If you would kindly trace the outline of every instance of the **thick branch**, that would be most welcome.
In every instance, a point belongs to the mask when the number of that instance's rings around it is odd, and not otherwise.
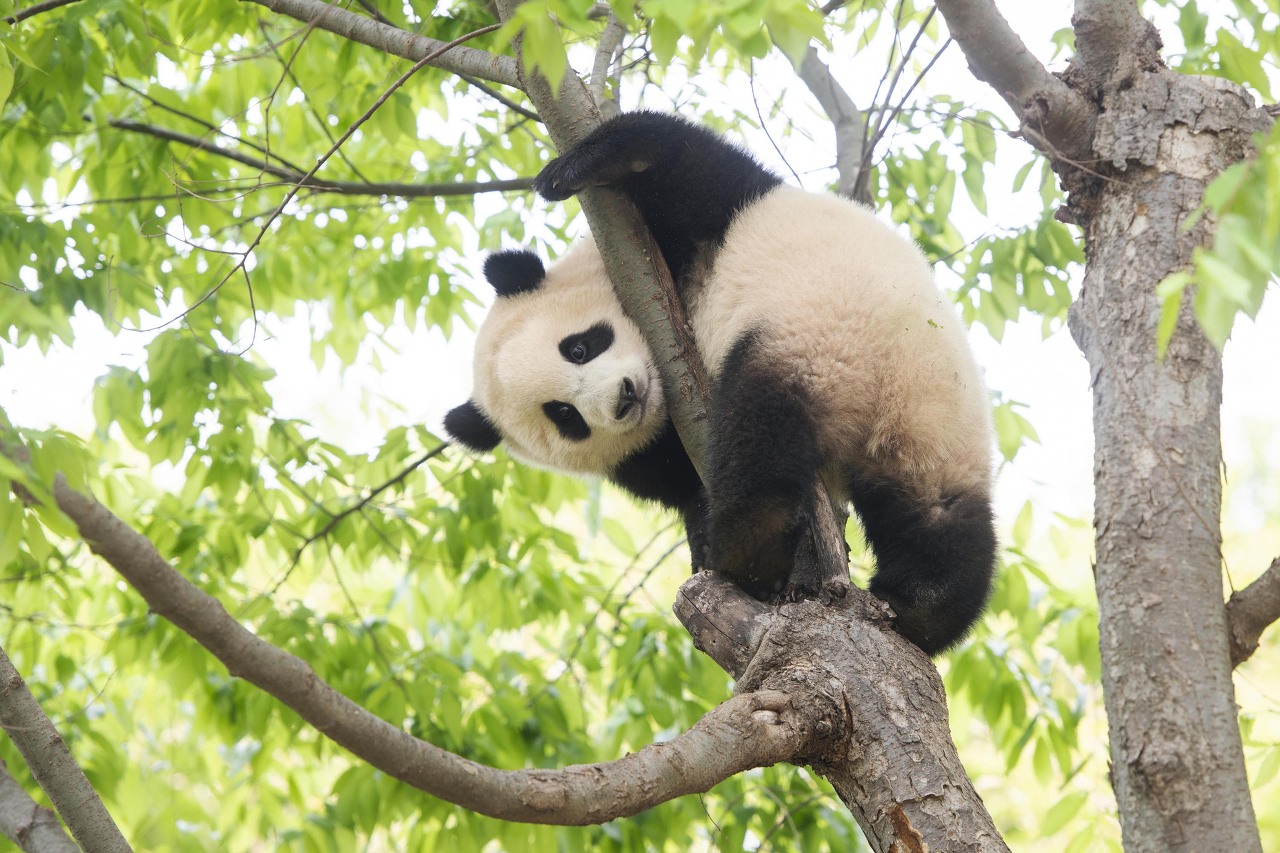
[[[417,61],[444,47],[444,42],[411,33],[335,6],[321,0],[241,0],[256,3],[284,15],[396,56]],[[518,88],[515,60],[511,56],[496,55],[471,47],[459,47],[444,53],[431,64],[444,70]]]
[[[818,101],[824,112],[832,123],[835,131],[836,164],[838,176],[837,192],[841,195],[867,204],[871,201],[866,181],[862,179],[866,133],[866,117],[836,80],[828,66],[821,61],[815,48],[810,46],[797,70],[798,75]]]
[[[1093,87],[1101,86],[1119,67],[1126,73],[1135,68],[1151,71],[1164,66],[1159,54],[1161,40],[1155,27],[1140,15],[1138,5],[1130,0],[1077,0],[1071,22],[1075,33],[1076,55],[1073,60],[1071,74],[1082,77]]]
[[[36,779],[81,847],[86,850],[114,853],[132,850],[51,722],[4,651],[0,647],[0,724],[23,756]]]
[[[808,723],[827,752],[807,757],[810,764],[833,785],[877,851],[1008,851],[958,759],[950,733],[944,692],[937,671],[923,654],[888,627],[888,608],[864,590],[851,589],[842,600],[794,602],[775,608],[760,604],[721,576],[701,571],[682,586],[674,610],[701,649],[738,678],[738,690],[771,689],[790,693],[794,708],[812,710]]]
[[[244,678],[282,701],[329,738],[387,774],[441,799],[498,819],[558,825],[588,825],[632,815],[672,798],[703,791],[744,770],[787,760],[805,749],[806,733],[796,726],[787,695],[769,692],[738,696],[710,712],[687,733],[613,762],[549,770],[502,771],[473,762],[414,737],[365,710],[326,684],[307,663],[261,640],[229,615],[220,603],[178,574],[146,539],[96,501],[72,489],[59,476],[53,491],[58,506],[71,518],[92,550],[115,568],[145,599],[150,608],[196,640],[225,664],[232,675]]]
[[[0,760],[0,832],[26,853],[79,853],[79,849],[66,833],[52,810],[39,806],[8,772],[4,762]]]
[[[1258,647],[1260,637],[1264,630],[1280,618],[1280,557],[1277,557],[1263,574],[1246,587],[1233,593],[1226,604],[1232,667],[1237,666],[1252,655]]]
[[[147,135],[227,158],[260,172],[274,176],[293,185],[306,187],[316,191],[344,195],[367,195],[411,198],[472,195],[484,192],[528,191],[532,185],[532,178],[521,178],[506,180],[420,184],[389,182],[365,182],[331,181],[282,167],[233,149],[218,146],[206,137],[198,137],[166,128],[125,119],[110,119],[108,123],[113,128]]]
[[[992,86],[1007,102],[1023,125],[1029,140],[1051,156],[1083,159],[1090,150],[1096,111],[1085,99],[1044,68],[1000,14],[992,0],[937,0],[936,7],[942,12],[951,35],[960,46],[974,75]]]

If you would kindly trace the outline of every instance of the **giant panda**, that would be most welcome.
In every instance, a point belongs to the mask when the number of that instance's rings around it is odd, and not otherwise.
[[[985,607],[997,552],[991,505],[993,440],[989,399],[954,307],[940,294],[921,252],[862,206],[838,197],[790,188],[745,152],[706,128],[671,115],[637,111],[608,120],[539,174],[534,187],[545,199],[562,200],[592,185],[612,185],[633,199],[659,246],[687,309],[695,338],[714,384],[710,402],[705,487],[684,452],[667,413],[655,359],[616,299],[595,244],[583,240],[549,268],[531,251],[509,250],[488,256],[483,271],[498,297],[476,335],[473,397],[445,416],[447,434],[473,451],[487,451],[504,442],[512,456],[537,466],[609,478],[630,493],[677,510],[684,518],[695,565],[725,573],[758,598],[777,597],[786,587],[799,537],[811,519],[813,478],[819,477],[835,498],[852,504],[877,562],[870,590],[893,607],[897,630],[930,655],[961,641]]]

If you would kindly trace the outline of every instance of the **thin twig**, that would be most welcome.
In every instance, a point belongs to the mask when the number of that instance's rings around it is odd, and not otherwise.
[[[266,594],[269,599],[288,579],[296,568],[306,548],[315,542],[327,536],[347,517],[362,510],[380,494],[405,479],[414,471],[449,447],[449,443],[445,442],[420,457],[388,480],[373,489],[359,501],[346,509],[331,516],[330,520],[319,530],[306,538],[294,551],[289,568],[285,572]]]
[[[509,98],[499,91],[480,80],[465,74],[456,75],[470,86],[496,100],[509,109],[530,120],[541,123],[541,119],[537,113]]]
[[[5,18],[6,23],[13,25],[40,14],[79,1],[77,0],[44,0],[44,2],[37,3],[23,9],[16,11],[14,15]]]
[[[270,150],[267,146],[260,145],[252,140],[231,135],[216,125],[200,117],[177,108],[163,102],[112,73],[109,78],[148,101],[153,105],[170,113],[193,122],[222,137],[255,149],[267,157],[273,157],[286,167],[299,174],[304,173],[302,168]]]

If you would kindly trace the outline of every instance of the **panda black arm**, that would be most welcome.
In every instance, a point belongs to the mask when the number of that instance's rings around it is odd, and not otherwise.
[[[708,129],[670,114],[643,111],[623,114],[604,123],[565,154],[549,163],[535,179],[535,190],[546,199],[562,200],[590,186],[611,185],[625,192],[639,208],[677,283],[701,245],[720,246],[735,214],[782,182],[747,153]]]
[[[655,501],[669,508],[678,510],[684,522],[695,572],[703,566],[707,536],[707,506],[705,492],[701,480],[680,441],[673,424],[669,420],[655,440],[643,449],[624,459],[609,475],[609,479],[631,494],[641,499]]]

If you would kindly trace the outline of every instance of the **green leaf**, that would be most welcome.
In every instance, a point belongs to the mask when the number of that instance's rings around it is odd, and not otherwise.
[[[1050,809],[1041,822],[1040,831],[1042,837],[1051,837],[1063,829],[1080,811],[1088,797],[1088,793],[1084,791],[1077,791],[1067,795]]]

